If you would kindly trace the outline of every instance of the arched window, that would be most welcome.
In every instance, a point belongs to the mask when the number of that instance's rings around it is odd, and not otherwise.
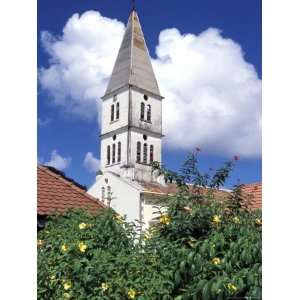
[[[151,164],[154,160],[154,146],[152,145],[150,145],[150,162]]]
[[[111,122],[114,121],[114,105],[115,104],[111,105]]]
[[[107,148],[107,163],[109,166],[111,158],[110,157],[110,153],[111,155],[110,150],[110,145],[108,145]]]
[[[117,161],[120,162],[121,160],[121,142],[118,142],[117,158]]]
[[[147,106],[147,121],[149,121],[150,123],[151,119],[151,106],[149,103]]]
[[[118,101],[116,104],[116,118],[118,121],[120,113],[120,111],[119,113],[120,107],[120,105]]]
[[[141,104],[141,106],[140,119],[143,120],[144,120],[145,114],[145,105],[143,101]]]
[[[112,149],[112,163],[114,164],[115,163],[116,155],[116,144],[113,144]]]
[[[137,142],[137,162],[140,163],[141,161],[141,142]]]
[[[143,163],[145,163],[146,165],[147,161],[147,143],[144,143],[143,148]]]
[[[104,203],[105,195],[105,187],[102,187],[101,190],[101,201],[103,201]]]

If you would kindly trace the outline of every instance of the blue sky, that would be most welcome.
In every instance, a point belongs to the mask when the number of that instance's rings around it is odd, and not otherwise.
[[[160,1],[137,0],[137,8],[149,50],[152,58],[156,59],[156,50],[160,33],[167,28],[177,28],[182,35],[187,33],[197,35],[211,27],[220,29],[222,38],[229,38],[241,47],[246,62],[254,66],[259,80],[261,76],[261,1],[251,0],[241,0],[218,1],[214,0],[192,1],[172,1],[168,0]],[[99,159],[99,126],[96,117],[88,118],[79,117],[75,114],[69,114],[52,100],[53,94],[38,84],[38,117],[41,121],[38,127],[38,156],[44,162],[49,161],[51,152],[56,149],[60,156],[72,159],[65,170],[66,174],[81,183],[90,186],[94,180],[94,174],[88,171],[83,162],[87,152],[92,152],[95,157]],[[130,10],[130,1],[87,0],[83,1],[78,0],[48,1],[38,1],[38,67],[48,69],[53,63],[53,58],[45,49],[40,41],[40,33],[45,30],[55,37],[62,37],[62,31],[66,23],[73,14],[94,10],[99,11],[101,15],[111,19],[115,19],[126,24]],[[218,140],[210,143],[214,146],[199,145],[203,150],[200,157],[199,165],[201,169],[216,168],[235,154],[241,157],[226,186],[231,186],[236,183],[238,178],[245,183],[261,181],[261,160],[259,154],[244,155],[238,152],[234,153],[218,151],[210,151],[211,147],[223,149],[221,144],[230,139],[228,135],[229,129],[226,134],[218,136]],[[163,162],[170,168],[177,169],[183,161],[189,149],[176,147],[173,142],[171,147],[163,146]],[[240,111],[241,116],[246,115],[241,106]],[[237,124],[244,124],[241,119]],[[257,121],[254,115],[253,122]],[[245,105],[245,111],[249,107]],[[251,118],[246,122],[251,122]],[[218,122],[214,125],[218,127]],[[215,134],[212,130],[211,135]],[[190,150],[194,149],[191,145]]]

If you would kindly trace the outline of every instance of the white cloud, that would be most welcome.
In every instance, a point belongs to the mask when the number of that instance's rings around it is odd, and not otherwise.
[[[66,169],[70,166],[71,162],[71,158],[69,157],[64,157],[58,154],[57,150],[53,150],[51,153],[50,161],[43,163],[44,165],[51,166],[57,169],[62,171]],[[40,159],[39,162],[42,163],[43,159]]]
[[[211,28],[197,35],[191,34],[181,34],[177,28],[163,30],[160,34],[159,43],[156,48],[157,58],[152,60],[162,94],[167,99],[163,99],[163,126],[166,137],[164,141],[167,147],[174,148],[191,149],[198,145],[209,153],[223,154],[236,154],[247,157],[255,157],[261,154],[261,83],[253,66],[245,61],[243,52],[239,44],[230,39],[223,38],[219,30]],[[76,14],[69,19],[65,26],[61,37],[55,37],[48,32],[42,32],[42,42],[50,57],[50,67],[41,69],[39,75],[41,86],[51,94],[53,103],[63,108],[69,113],[88,118],[95,117],[96,107],[96,102],[103,94],[118,51],[124,30],[124,26],[121,22],[104,17],[94,11],[88,11],[80,16]],[[100,116],[101,102],[97,101],[98,115]]]
[[[245,156],[259,156],[261,149],[261,83],[253,66],[245,61],[241,47],[232,40],[223,38],[219,30],[210,28],[198,35],[188,34],[182,35],[176,28],[162,31],[159,38],[159,44],[156,49],[158,58],[153,61],[157,77],[162,93],[165,97],[163,109],[164,130],[166,135],[166,144],[171,147],[186,149],[198,146],[211,153],[234,154]]]
[[[104,93],[121,41],[125,28],[123,23],[113,19],[105,18],[95,11],[88,11],[81,15],[75,13],[67,22],[63,30],[62,36],[56,37],[47,31],[41,32],[41,42],[44,48],[50,57],[50,64],[49,68],[41,68],[39,71],[39,81],[43,89],[49,92],[53,104],[60,106],[64,113],[70,113],[88,119],[94,118],[100,108],[100,98]]]
[[[100,166],[100,160],[94,157],[92,153],[91,152],[87,152],[83,163],[84,165],[90,173],[95,173],[99,170]]]

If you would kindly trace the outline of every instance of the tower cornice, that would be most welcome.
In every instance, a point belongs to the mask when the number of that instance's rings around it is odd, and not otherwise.
[[[128,125],[121,127],[113,131],[110,131],[99,135],[100,138],[102,139],[110,137],[112,137],[121,133],[126,132],[131,130],[140,133],[144,133],[150,136],[161,138],[165,136],[162,133],[153,131],[148,129],[146,129],[131,125]]]
[[[134,85],[128,84],[126,84],[118,88],[114,91],[107,94],[100,98],[104,101],[110,98],[115,94],[118,94],[129,89],[130,88],[133,90],[137,91],[152,97],[158,100],[162,100],[166,98],[160,95],[154,94],[154,93],[150,91],[139,87]]]

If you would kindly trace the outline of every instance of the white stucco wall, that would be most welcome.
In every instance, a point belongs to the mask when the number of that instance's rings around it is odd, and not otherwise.
[[[148,95],[148,100],[144,100],[144,94],[134,90],[132,90],[132,125],[140,128],[144,128],[148,130],[160,133],[162,132],[162,101],[154,98]],[[149,103],[151,106],[151,123],[146,122],[140,120],[141,104],[141,102],[144,102],[146,107]],[[145,110],[145,119],[146,117],[146,108]]]
[[[158,207],[157,209],[158,204],[154,205],[155,204],[150,204],[148,200],[144,201],[143,200],[142,211],[144,225],[143,226],[143,230],[147,230],[145,229],[149,228],[150,222],[159,217],[159,214],[156,213],[159,212]],[[160,207],[161,212],[166,212],[167,208],[165,207]]]
[[[137,150],[137,141],[141,142],[142,147],[141,148],[141,158],[143,161],[143,143],[147,143],[148,146],[147,163],[149,163],[150,157],[150,145],[154,145],[154,161],[158,161],[161,162],[161,147],[162,143],[161,138],[155,137],[149,134],[145,134],[147,135],[147,140],[143,140],[143,133],[132,130],[131,133],[131,145],[132,143],[131,155],[130,160],[135,163],[136,162]]]
[[[124,126],[128,125],[128,118],[129,96],[129,92],[128,90],[120,93],[121,94],[115,94],[117,95],[117,99],[115,102],[113,96],[108,99],[104,100],[102,104],[102,119],[101,130],[102,134],[104,134],[115,130]],[[120,106],[120,111],[119,120],[114,120],[116,121],[111,122],[111,105],[115,103],[115,117],[116,115],[116,103],[119,102]]]
[[[130,222],[131,221],[140,220],[140,194],[139,187],[133,183],[130,183],[115,175],[109,172],[100,175],[98,180],[94,184],[88,191],[88,195],[89,194],[97,198],[101,199],[101,188],[105,186],[105,194],[107,194],[107,187],[110,186],[111,187],[112,197],[111,206],[114,210],[122,215],[126,216],[126,220]]]
[[[102,172],[108,171],[112,171],[116,173],[120,174],[120,168],[123,164],[127,164],[127,141],[128,131],[119,134],[116,134],[116,138],[117,139],[113,140],[113,134],[110,136],[101,139],[101,168]],[[116,163],[112,165],[112,145],[116,143]],[[111,149],[111,164],[107,166],[107,146],[110,145]],[[118,144],[118,142],[121,142],[121,162],[117,162]]]

